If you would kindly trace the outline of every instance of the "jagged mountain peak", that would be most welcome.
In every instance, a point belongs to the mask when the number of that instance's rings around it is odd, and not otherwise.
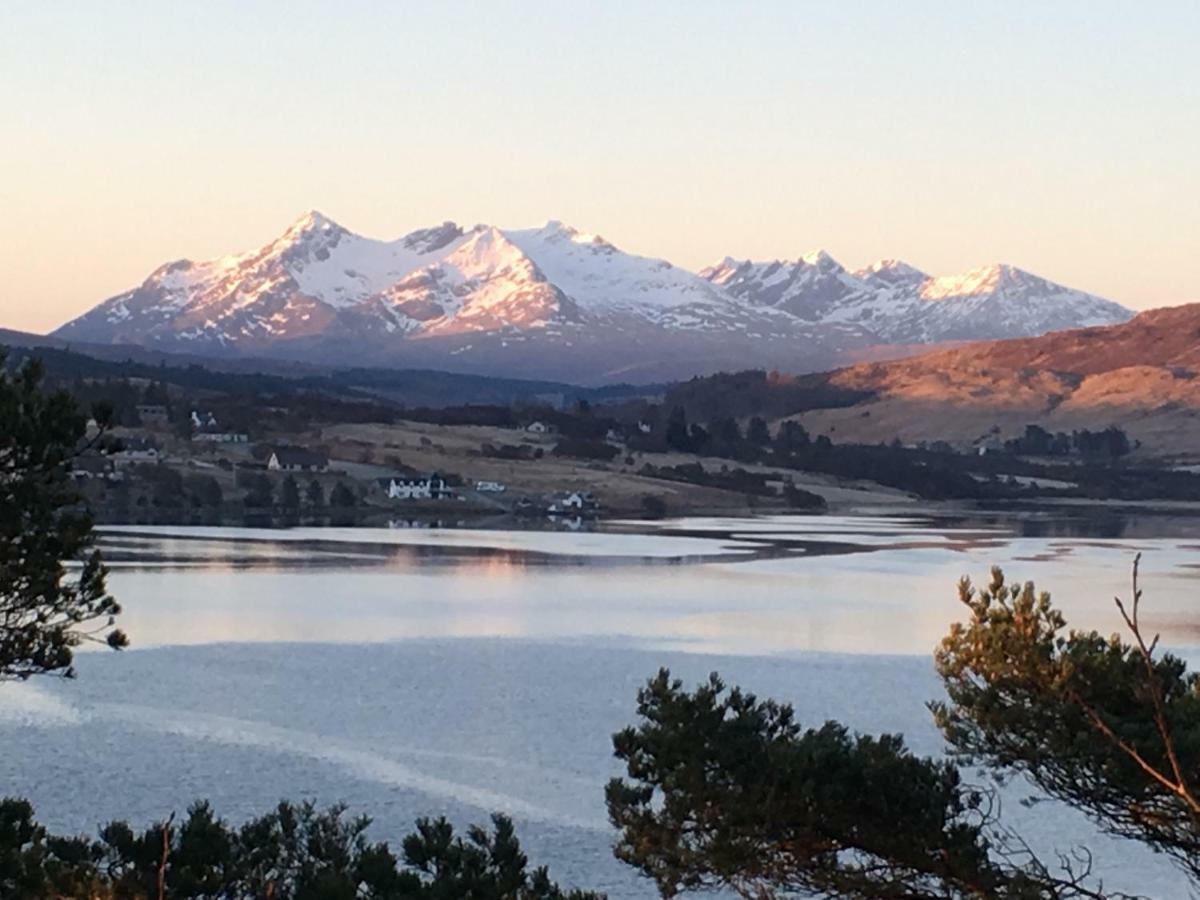
[[[743,268],[751,265],[749,260],[735,258],[731,256],[725,256],[716,264],[703,268],[698,272],[699,276],[716,285],[723,285],[731,279]]]
[[[925,272],[899,259],[888,258],[879,260],[854,272],[855,276],[861,280],[890,285],[901,283],[909,283],[925,281],[929,277]]]
[[[480,225],[468,232],[454,250],[443,259],[444,263],[491,267],[520,266],[531,272],[536,271],[536,265],[520,247],[511,240],[505,232],[495,226]]]
[[[617,248],[598,234],[586,232],[559,220],[550,219],[542,227],[525,233],[530,233],[538,239],[552,243],[567,243],[593,249],[602,252],[615,252]]]
[[[1026,271],[1006,263],[992,263],[960,273],[930,278],[922,289],[922,298],[929,300],[940,300],[948,298],[989,294],[1006,288],[1024,286],[1048,286],[1063,291],[1067,289]]]
[[[455,241],[464,236],[464,230],[452,221],[446,220],[441,225],[414,231],[399,240],[405,248],[418,253],[430,253],[446,247]],[[481,226],[476,226],[476,230]]]
[[[822,269],[841,269],[842,267],[833,256],[823,249],[816,249],[805,254],[800,257],[799,261],[809,266],[813,266]]]
[[[308,211],[296,219],[285,232],[285,236],[299,237],[316,233],[341,232],[347,232],[344,228],[327,216],[317,210],[313,209]]]

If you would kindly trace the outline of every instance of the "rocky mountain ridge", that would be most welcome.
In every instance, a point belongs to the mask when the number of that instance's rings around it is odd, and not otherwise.
[[[501,229],[485,224],[466,229],[449,222],[386,242],[359,236],[314,210],[297,220],[282,235],[257,250],[203,262],[180,260],[158,267],[142,284],[103,303],[54,332],[59,339],[132,344],[211,356],[256,355],[318,362],[430,367],[581,382],[654,381],[751,366],[810,372],[857,360],[905,355],[913,345],[1044,333],[1050,329],[1123,322],[1131,314],[1121,306],[1004,265],[948,278],[933,278],[895,260],[850,273],[823,251],[789,262],[757,263],[728,259],[699,273],[620,250],[602,238],[554,221],[536,229]]]

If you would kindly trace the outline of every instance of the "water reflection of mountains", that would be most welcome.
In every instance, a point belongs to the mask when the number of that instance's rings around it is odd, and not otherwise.
[[[1017,508],[992,511],[976,511],[958,516],[939,517],[940,522],[970,528],[1002,527],[1012,529],[1014,538],[1063,538],[1108,540],[1137,539],[1192,538],[1200,529],[1200,517],[1153,509],[1113,508],[1096,505],[1069,509],[1042,510]]]

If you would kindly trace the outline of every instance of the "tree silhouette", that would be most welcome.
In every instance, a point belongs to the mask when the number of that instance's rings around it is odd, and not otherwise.
[[[113,626],[121,607],[107,592],[105,568],[94,545],[92,519],[83,509],[71,478],[72,460],[85,446],[86,420],[73,399],[64,392],[47,393],[41,388],[42,370],[38,361],[30,361],[14,374],[7,373],[0,353],[0,680],[23,679],[42,672],[73,676],[73,650],[85,641],[98,641],[119,649],[128,643],[124,633]],[[97,408],[93,415],[104,428],[110,418],[107,410]],[[79,565],[78,571],[68,575],[68,565]]]

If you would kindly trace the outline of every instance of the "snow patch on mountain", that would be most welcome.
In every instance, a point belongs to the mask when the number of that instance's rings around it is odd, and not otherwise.
[[[727,259],[700,274],[746,303],[772,306],[809,320],[854,325],[872,333],[880,343],[903,344],[1032,336],[1059,329],[1124,322],[1132,312],[1110,301],[1064,287],[1009,265],[991,265],[957,275],[932,277],[900,260],[886,259],[851,273],[826,253],[818,252],[793,261],[750,262]]]

